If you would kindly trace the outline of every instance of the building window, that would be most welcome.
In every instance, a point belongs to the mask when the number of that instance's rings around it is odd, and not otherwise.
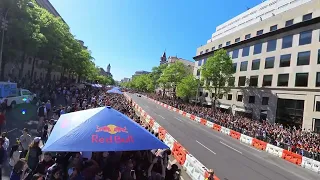
[[[209,52],[209,49],[206,49],[205,51],[206,53]]]
[[[214,51],[215,50],[215,46],[214,48],[213,46],[211,50]]]
[[[238,82],[238,86],[245,86],[246,78],[246,76],[240,76]]]
[[[293,25],[294,20],[292,19],[285,22],[285,27]]]
[[[311,44],[312,38],[312,30],[308,30],[308,31],[301,32],[300,34],[299,41],[299,45],[302,45]]]
[[[198,62],[198,66],[201,66],[202,64],[202,60],[199,60]]]
[[[263,30],[258,30],[260,31],[257,31],[256,35],[258,36],[263,34]]]
[[[269,97],[262,97],[262,105],[268,105]]]
[[[275,39],[276,40],[271,40],[267,42],[267,52],[275,51],[276,50],[277,40]]]
[[[312,13],[307,14],[303,15],[302,21],[306,21],[312,19]]]
[[[284,54],[286,55],[281,55],[280,58],[280,62],[279,67],[290,67],[291,54]]]
[[[293,35],[289,35],[282,38],[282,49],[288,48],[292,47]]]
[[[307,87],[308,85],[308,73],[296,73],[295,86],[298,87]]]
[[[317,72],[316,77],[316,87],[320,87],[320,72]]]
[[[200,76],[200,69],[198,69],[197,72],[197,76]]]
[[[237,101],[240,102],[242,102],[243,96],[244,95],[238,95],[237,97]]]
[[[298,55],[297,62],[297,66],[308,65],[309,65],[310,61],[310,51],[306,51],[304,52],[299,52]]]
[[[245,39],[247,39],[251,38],[251,34],[247,34],[246,36],[245,34]]]
[[[229,77],[228,81],[228,85],[229,87],[233,87],[235,83],[235,77]]]
[[[217,47],[220,48],[222,47],[222,44],[221,44]]]
[[[228,94],[227,96],[227,100],[232,100],[232,94]]]
[[[269,57],[265,59],[265,69],[269,69],[274,68],[274,63],[275,57]]]
[[[204,54],[203,53],[203,51],[200,51],[200,55]]]
[[[235,39],[235,43],[236,43],[240,41],[240,37]]]
[[[255,96],[249,96],[249,100],[248,100],[250,104],[254,104],[255,102]]]
[[[207,58],[206,58],[204,59],[203,60],[203,65],[206,64]]]
[[[239,53],[239,49],[235,49],[234,51],[233,49],[232,58],[233,59],[238,58]]]
[[[289,78],[289,74],[279,74],[278,77],[278,81],[277,86],[288,86]]]
[[[226,41],[226,46],[230,45],[231,42],[229,40],[227,43]]]
[[[250,79],[249,86],[253,87],[257,87],[258,85],[258,76],[250,76]]]
[[[254,45],[254,50],[253,54],[260,54],[262,50],[262,43],[259,43]]]
[[[320,101],[316,101],[316,107],[315,111],[318,112],[320,112]],[[320,132],[319,130],[318,134]],[[319,121],[319,120],[318,119],[318,121]],[[319,127],[318,126],[318,128],[319,128]]]
[[[318,49],[318,59],[317,63],[320,64],[320,49]]]
[[[252,63],[251,70],[259,70],[260,66],[260,59],[256,59],[252,61]]]
[[[268,86],[272,86],[272,79],[273,75],[264,75],[263,78],[263,82],[262,86],[264,87]]]
[[[242,63],[241,61],[240,70],[241,71],[247,71],[247,69],[248,61],[243,61]]]
[[[277,25],[274,25],[270,27],[270,31],[274,31],[277,30]]]
[[[233,72],[235,73],[237,69],[237,63],[233,63]]]
[[[248,47],[244,47],[242,53],[242,57],[244,57],[249,55],[250,47],[251,46],[246,46]]]

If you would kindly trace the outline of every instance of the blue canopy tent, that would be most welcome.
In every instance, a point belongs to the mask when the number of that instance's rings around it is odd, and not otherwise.
[[[162,142],[144,128],[123,114],[109,107],[101,107],[92,109],[75,112],[62,115],[57,122],[48,140],[42,150],[42,151],[57,152],[93,152],[116,151],[133,151],[140,150],[163,149],[169,148]]]
[[[107,93],[114,93],[119,94],[123,94],[120,90],[116,88],[113,88],[109,90],[108,89]]]

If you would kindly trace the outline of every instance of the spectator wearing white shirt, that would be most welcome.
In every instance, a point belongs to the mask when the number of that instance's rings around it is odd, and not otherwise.
[[[8,138],[7,137],[7,133],[5,132],[4,131],[1,135],[4,141],[3,147],[7,152],[8,147],[9,149],[10,142]]]
[[[33,140],[30,134],[28,134],[28,129],[26,128],[23,129],[23,134],[21,135],[19,139],[22,147],[23,149],[23,155],[25,156],[27,154],[29,146],[32,142]]]

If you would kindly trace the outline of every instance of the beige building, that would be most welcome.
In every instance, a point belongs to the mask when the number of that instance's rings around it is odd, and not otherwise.
[[[320,0],[268,0],[217,27],[216,31],[208,41],[206,45],[199,47],[194,58],[196,60],[194,74],[199,77],[200,75],[199,69],[205,62],[208,57],[214,54],[215,50],[222,48],[226,49],[233,61],[235,71],[233,84],[234,88],[228,93],[219,98],[218,106],[223,109],[227,109],[237,114],[238,113],[246,115],[256,119],[267,119],[268,121],[298,126],[320,132]],[[211,102],[210,98],[211,94],[204,90],[199,95],[208,102]]]
[[[180,58],[179,58],[176,56],[169,56],[167,60],[167,62],[168,64],[178,62],[178,61],[183,63],[190,71],[191,72],[195,71],[194,70],[194,67],[195,63],[191,61]]]

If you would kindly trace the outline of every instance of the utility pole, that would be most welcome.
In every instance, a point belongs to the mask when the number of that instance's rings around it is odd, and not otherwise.
[[[1,40],[0,55],[0,71],[1,73],[1,69],[3,57],[3,51],[4,45],[5,31],[6,31],[8,26],[7,15],[9,11],[9,7],[5,12],[4,17],[2,19],[1,32],[2,30]]]

